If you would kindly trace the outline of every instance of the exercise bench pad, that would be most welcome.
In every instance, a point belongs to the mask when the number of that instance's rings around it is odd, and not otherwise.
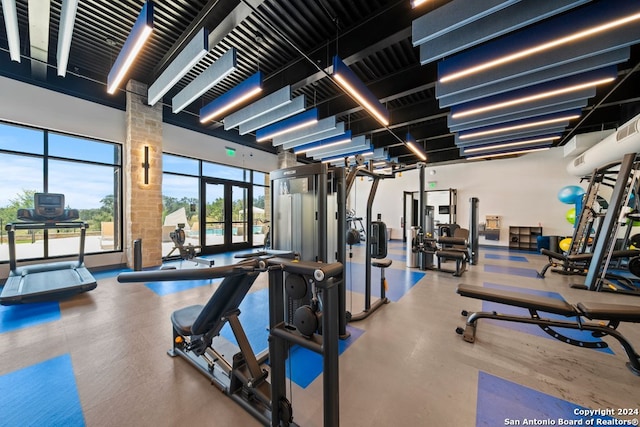
[[[390,259],[375,259],[371,261],[372,266],[382,268],[387,268],[392,264],[392,260]]]
[[[562,315],[568,317],[576,316],[580,315],[574,307],[566,302],[558,299],[516,292],[497,290],[474,285],[462,284],[458,284],[457,293],[463,296],[530,309]]]
[[[636,323],[640,323],[640,306],[612,304],[593,302],[587,303],[578,303],[577,306],[584,316],[591,320],[603,320],[629,322]]]
[[[438,258],[452,259],[459,260],[463,260],[467,258],[467,254],[465,251],[457,250],[439,250],[435,253]]]

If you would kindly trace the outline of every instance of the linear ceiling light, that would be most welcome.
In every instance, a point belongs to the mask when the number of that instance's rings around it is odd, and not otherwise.
[[[292,149],[296,147],[305,145],[336,136],[345,133],[345,126],[344,122],[336,122],[335,115],[322,119],[312,126],[277,137],[273,138],[272,143],[273,146],[280,146],[285,150]]]
[[[9,49],[10,57],[12,61],[19,62],[21,61],[20,52],[20,43],[19,30],[17,16],[16,4],[15,0],[2,0],[2,7]]]
[[[478,156],[467,157],[466,160],[476,160],[488,158],[501,157],[522,154],[526,154],[534,152],[549,150],[549,147],[544,147],[540,148],[534,148],[532,149],[500,153],[490,154]]]
[[[287,104],[291,103],[291,87],[288,85],[268,95],[225,117],[224,122],[224,129],[229,130],[279,108]]]
[[[360,79],[346,66],[340,58],[336,55],[333,59],[333,76],[340,86],[356,99],[361,106],[376,118],[382,125],[389,126],[389,112],[379,101]]]
[[[57,60],[57,75],[63,77],[66,75],[69,55],[71,45],[76,14],[79,0],[63,0],[59,26],[57,50],[56,56]]]
[[[288,133],[311,126],[318,122],[318,112],[316,107],[273,124],[257,130],[256,133],[256,142],[262,142]]]
[[[560,139],[560,136],[552,136],[550,137],[538,138],[534,139],[498,144],[479,147],[473,148],[464,148],[464,154],[473,153],[484,151],[494,151],[505,148],[509,148],[545,142],[551,142]]]
[[[300,146],[294,148],[294,154],[304,154],[311,153],[315,151],[338,146],[351,142],[351,132],[352,131],[348,130],[340,135],[339,135],[308,144]]]
[[[602,24],[587,28],[556,39],[491,60],[472,67],[467,68],[460,71],[445,75],[440,78],[440,83],[444,83],[465,77],[469,75],[505,64],[526,57],[585,38],[610,30],[635,21],[640,20],[640,13],[636,13],[631,15]]]
[[[500,128],[492,129],[484,131],[474,132],[466,134],[460,134],[459,139],[461,140],[473,138],[507,132],[515,130],[526,129],[534,127],[543,126],[550,124],[557,123],[565,121],[572,120],[580,117],[580,114],[575,114],[551,119],[538,121]]]
[[[236,86],[212,101],[200,109],[200,122],[204,123],[218,117],[227,112],[240,105],[247,100],[255,96],[262,91],[262,72],[257,72]]]
[[[305,111],[306,103],[305,95],[300,95],[300,96],[293,98],[291,102],[286,104],[275,110],[252,119],[242,124],[240,124],[238,134],[243,135],[252,132],[280,121],[302,112]]]
[[[236,48],[232,48],[210,65],[178,93],[172,99],[172,109],[173,113],[178,113],[192,103],[210,89],[236,70],[237,64]]]
[[[152,1],[147,1],[144,5],[125,42],[108,75],[107,82],[107,93],[114,94],[125,76],[136,57],[153,30],[154,22],[153,18],[154,14],[154,7]]]
[[[333,157],[328,159],[325,159],[320,162],[324,163],[338,163],[354,161],[356,156],[359,155],[363,157],[369,157],[374,155],[374,152],[369,149],[364,150],[346,154],[347,155]]]
[[[415,8],[420,6],[424,4],[430,0],[412,0],[411,3],[412,8]]]
[[[405,143],[410,150],[422,161],[426,161],[427,159],[426,153],[424,151],[421,146],[419,146],[417,142],[413,136],[409,133],[407,133]]]
[[[184,48],[172,61],[151,85],[148,89],[147,101],[149,105],[153,105],[157,102],[185,75],[206,55],[209,50],[208,36],[209,32],[203,27],[189,42]]]
[[[455,119],[471,116],[477,114],[504,108],[510,107],[521,104],[577,91],[594,86],[609,83],[615,80],[615,78],[610,77],[565,87],[560,89],[552,90],[528,96],[522,97],[480,107],[454,113],[451,117]]]

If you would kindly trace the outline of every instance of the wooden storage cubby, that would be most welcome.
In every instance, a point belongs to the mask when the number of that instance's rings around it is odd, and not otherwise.
[[[537,251],[537,237],[542,235],[542,227],[536,226],[509,226],[509,248],[511,249],[528,250]]]

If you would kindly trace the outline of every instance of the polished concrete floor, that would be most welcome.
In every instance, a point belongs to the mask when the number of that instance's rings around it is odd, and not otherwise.
[[[467,426],[530,425],[632,425],[640,416],[640,377],[633,375],[624,364],[628,360],[617,342],[606,336],[610,351],[577,348],[549,338],[534,326],[520,326],[480,320],[475,344],[466,343],[454,330],[465,323],[460,310],[481,310],[484,302],[455,294],[458,282],[531,292],[556,293],[570,303],[597,301],[640,306],[640,297],[582,291],[568,287],[584,278],[549,272],[544,280],[535,276],[547,259],[534,253],[481,248],[478,265],[470,266],[461,278],[448,273],[406,268],[403,242],[390,241],[389,256],[394,262],[387,272],[390,302],[366,319],[349,325],[352,336],[339,358],[341,425],[359,426]],[[116,272],[97,273],[98,289],[65,302],[0,308],[0,426],[72,426],[171,426],[184,425],[251,426],[259,423],[182,359],[166,356],[172,340],[170,316],[175,309],[206,302],[220,281],[216,280],[169,284],[117,283]],[[291,363],[292,377],[298,369],[298,379],[290,381],[294,420],[301,426],[322,426],[322,381],[315,367],[297,360]],[[267,277],[263,273],[252,289],[251,306],[244,307],[240,320],[259,339],[265,336],[268,318],[265,312]],[[353,261],[347,266],[348,290],[347,308],[354,314],[362,310],[361,284],[364,278],[362,248],[355,247]],[[640,349],[639,324],[622,324],[618,329]],[[216,256],[216,266],[236,261],[228,256]],[[375,270],[373,284],[377,288],[379,272]]]

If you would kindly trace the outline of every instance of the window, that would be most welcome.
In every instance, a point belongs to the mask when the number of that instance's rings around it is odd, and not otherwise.
[[[202,165],[203,176],[213,177],[214,178],[233,181],[248,182],[250,178],[249,171],[239,168],[207,162],[203,162]]]
[[[38,192],[64,193],[66,207],[80,210],[80,219],[88,223],[85,245],[85,253],[97,253],[105,251],[120,250],[121,232],[121,147],[117,144],[98,141],[40,130],[0,123],[0,168],[3,172],[0,178],[0,262],[8,261],[8,246],[4,224],[17,221],[17,208],[33,208],[33,194]],[[79,229],[64,229],[60,230],[24,230],[16,232],[16,254],[18,260],[46,258],[59,256],[76,255],[79,249]]]

